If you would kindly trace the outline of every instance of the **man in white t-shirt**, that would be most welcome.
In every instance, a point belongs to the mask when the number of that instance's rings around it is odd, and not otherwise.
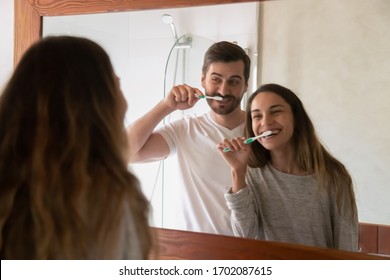
[[[129,126],[128,131],[128,137],[131,151],[130,162],[147,162],[161,160],[172,155],[177,155],[179,169],[180,193],[182,209],[178,209],[184,216],[184,230],[203,232],[226,235],[233,235],[230,219],[230,211],[227,206],[224,197],[226,190],[231,184],[231,177],[230,168],[220,155],[216,147],[224,139],[231,139],[243,135],[244,128],[245,114],[240,105],[243,96],[247,90],[250,71],[250,58],[241,47],[233,43],[222,41],[212,45],[206,52],[202,69],[201,84],[205,92],[185,84],[174,86],[166,97],[147,113]],[[211,111],[197,117],[186,117],[168,124],[156,129],[157,125],[168,115],[176,110],[183,110],[191,108],[201,99],[207,96],[220,98],[222,100],[206,99]]]

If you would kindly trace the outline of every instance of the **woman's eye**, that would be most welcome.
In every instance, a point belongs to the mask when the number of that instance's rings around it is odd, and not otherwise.
[[[270,112],[273,114],[277,114],[283,111],[281,110],[274,110]]]

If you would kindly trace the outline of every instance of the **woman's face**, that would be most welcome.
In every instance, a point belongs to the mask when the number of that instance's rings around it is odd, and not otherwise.
[[[273,151],[285,149],[290,147],[292,137],[294,130],[294,119],[290,105],[280,96],[272,92],[260,92],[254,99],[251,106],[252,129],[255,135],[258,135],[266,131],[272,131],[272,135],[258,139],[261,145],[268,150]]]

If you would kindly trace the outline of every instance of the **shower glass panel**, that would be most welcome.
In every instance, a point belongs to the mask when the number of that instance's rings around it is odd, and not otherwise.
[[[203,91],[201,84],[201,73],[204,55],[207,50],[215,41],[199,36],[191,34],[185,34],[178,39],[172,47],[169,53],[165,68],[164,87],[164,96],[168,94],[170,90],[174,85],[185,84],[198,88]],[[160,162],[160,174],[155,175],[161,180],[161,190],[156,192],[162,195],[161,205],[153,205],[153,199],[151,200],[154,209],[162,209],[160,226],[166,228],[183,229],[183,218],[177,210],[177,204],[182,203],[181,194],[184,190],[177,175],[178,171],[177,160],[172,157]],[[165,118],[164,123],[173,121],[184,117],[188,115],[201,115],[209,110],[208,103],[201,99],[193,108],[181,111],[175,111]]]

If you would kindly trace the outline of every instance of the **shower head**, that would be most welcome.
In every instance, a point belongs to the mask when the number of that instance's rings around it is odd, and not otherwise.
[[[163,14],[162,17],[162,21],[167,24],[173,24],[173,17],[171,15],[167,14]]]
[[[165,23],[170,25],[173,35],[176,41],[178,40],[178,36],[176,32],[175,26],[174,25],[174,21],[172,16],[168,14],[163,14],[162,17],[162,21]]]

